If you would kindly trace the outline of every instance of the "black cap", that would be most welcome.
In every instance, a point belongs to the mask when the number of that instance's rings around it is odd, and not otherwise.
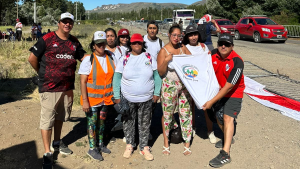
[[[230,34],[226,33],[222,34],[219,36],[218,42],[227,42],[233,44],[233,38]]]
[[[193,33],[194,32],[198,32],[197,28],[193,25],[190,25],[186,27],[186,34]]]

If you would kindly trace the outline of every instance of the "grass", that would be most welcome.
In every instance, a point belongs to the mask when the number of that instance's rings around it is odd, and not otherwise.
[[[29,78],[33,77],[36,73],[31,66],[27,61],[30,53],[29,50],[37,41],[31,41],[30,35],[30,30],[31,26],[24,27],[22,32],[23,40],[19,42],[17,41],[8,41],[0,42],[0,82],[0,96],[1,92],[5,91],[7,95],[11,94],[14,95],[25,94],[29,97],[34,98],[38,100],[39,98],[38,92],[36,88],[32,90],[32,84],[12,84],[7,81],[14,79]],[[72,35],[76,36],[89,55],[91,52],[88,47],[88,46],[92,39],[93,33],[100,30],[104,31],[107,28],[112,26],[106,25],[75,25],[71,33]],[[80,78],[77,73],[81,62],[78,61],[76,73],[75,87],[74,94],[74,104],[79,106],[80,102],[80,83],[79,85]],[[49,29],[53,31],[57,30],[57,26],[47,26],[43,27],[43,31],[47,31]],[[0,29],[1,30],[8,28],[13,28],[13,26],[1,26]],[[121,28],[117,26],[112,27],[117,31]],[[24,88],[20,88],[21,85]],[[33,94],[27,94],[31,92]]]

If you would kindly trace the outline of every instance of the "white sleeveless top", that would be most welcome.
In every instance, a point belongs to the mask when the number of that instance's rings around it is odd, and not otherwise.
[[[175,81],[179,81],[180,80],[175,70],[176,69],[172,69],[168,67],[167,73],[166,76],[169,80]],[[183,54],[184,54],[180,46],[180,55]],[[169,56],[169,54],[170,54],[165,47],[163,47]]]

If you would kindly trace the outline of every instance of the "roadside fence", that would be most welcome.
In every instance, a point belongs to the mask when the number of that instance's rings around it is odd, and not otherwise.
[[[288,31],[288,37],[295,38],[299,38],[300,36],[300,25],[283,25]]]

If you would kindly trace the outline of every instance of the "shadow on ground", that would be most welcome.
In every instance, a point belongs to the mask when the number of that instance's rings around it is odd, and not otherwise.
[[[3,169],[11,169],[20,168],[33,169],[42,168],[42,158],[38,158],[37,151],[37,147],[35,141],[32,141],[28,142],[17,145],[4,149],[0,151],[0,168]],[[54,164],[53,168],[56,169],[64,169],[58,164]]]
[[[32,83],[32,78],[16,78],[14,79],[1,79],[0,82],[0,96],[1,94],[0,101],[0,105],[3,104],[16,101],[19,100],[27,99],[31,99],[31,98],[27,96],[33,93],[33,91],[38,87]]]

